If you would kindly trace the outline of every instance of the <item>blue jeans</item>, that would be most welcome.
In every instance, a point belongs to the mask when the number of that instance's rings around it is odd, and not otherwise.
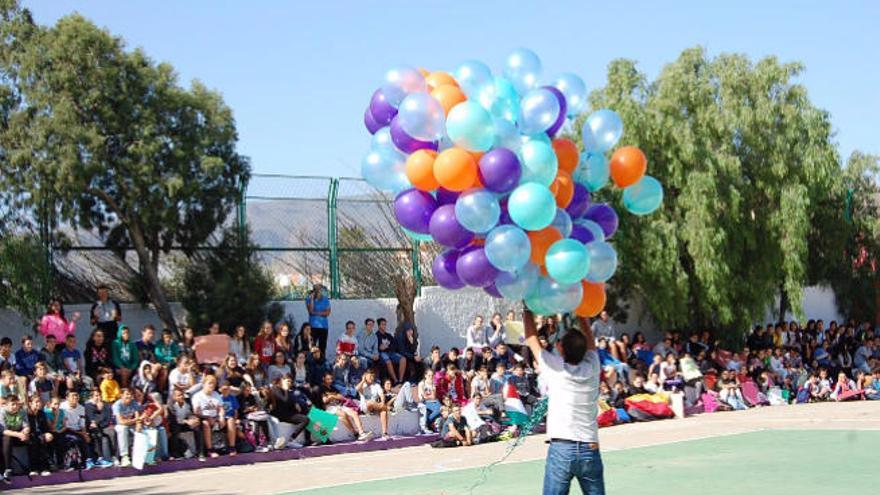
[[[572,478],[576,478],[584,495],[605,495],[603,473],[603,466],[599,449],[592,450],[587,443],[579,442],[565,442],[551,441],[548,449],[543,486],[543,495],[568,495]]]

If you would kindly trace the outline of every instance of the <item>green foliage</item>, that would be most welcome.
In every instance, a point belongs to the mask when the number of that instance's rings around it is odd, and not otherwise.
[[[34,24],[29,12],[8,0],[0,8],[0,144],[3,173],[0,177],[0,188],[12,192],[5,206],[23,211],[37,211],[51,220],[51,228],[62,222],[99,232],[106,246],[119,250],[135,248],[149,296],[167,326],[175,327],[158,275],[159,257],[173,246],[191,248],[201,244],[225,219],[249,176],[249,162],[235,151],[237,135],[232,113],[220,96],[197,81],[188,89],[178,86],[176,73],[169,64],[152,62],[140,49],[127,50],[124,42],[77,14],[61,18],[52,28]]]
[[[692,48],[664,68],[656,81],[649,82],[630,59],[611,62],[606,86],[591,93],[592,108],[610,108],[621,114],[626,129],[620,144],[642,147],[649,161],[648,173],[664,183],[665,197],[662,208],[647,218],[624,213],[619,190],[605,191],[598,198],[614,202],[621,213],[621,227],[614,240],[619,252],[621,269],[612,281],[614,297],[643,296],[653,317],[664,327],[725,329],[731,339],[764,316],[770,302],[783,290],[798,314],[801,290],[811,278],[820,278],[809,266],[810,251],[828,252],[825,242],[837,242],[818,235],[827,224],[817,224],[815,219],[839,219],[843,208],[839,162],[828,114],[812,105],[803,86],[793,81],[803,68],[797,64],[783,64],[771,57],[754,63],[744,56],[731,54],[709,59],[702,48]]]
[[[248,239],[242,239],[236,227],[225,230],[222,238],[215,249],[197,252],[182,272],[180,301],[188,314],[187,323],[198,332],[206,330],[213,322],[219,322],[223,330],[230,331],[237,325],[244,325],[250,334],[255,334],[261,322],[269,316],[278,318],[277,308],[267,307],[274,291],[274,280],[258,259],[255,248]]]
[[[19,312],[29,324],[35,325],[45,310],[46,298],[50,288],[52,274],[46,259],[46,255],[43,245],[36,236],[26,235],[14,235],[8,232],[0,232],[0,282],[0,307],[9,307]]]

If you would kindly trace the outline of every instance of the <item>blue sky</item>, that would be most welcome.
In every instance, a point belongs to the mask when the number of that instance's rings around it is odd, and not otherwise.
[[[48,24],[75,10],[145,51],[154,59],[172,63],[185,84],[196,78],[222,93],[235,114],[240,135],[239,151],[251,157],[255,173],[356,176],[370,141],[361,119],[369,97],[388,68],[403,63],[433,69],[451,70],[461,61],[477,58],[498,71],[507,52],[521,45],[535,50],[543,60],[545,79],[567,70],[581,75],[590,89],[602,85],[609,60],[622,57],[635,59],[652,78],[685,48],[703,44],[711,53],[740,52],[756,58],[774,54],[784,61],[802,61],[807,67],[801,78],[815,104],[830,112],[843,156],[856,149],[880,154],[880,1],[827,2],[813,1],[666,2],[556,1],[549,2],[451,1],[212,1],[24,0],[40,23]]]

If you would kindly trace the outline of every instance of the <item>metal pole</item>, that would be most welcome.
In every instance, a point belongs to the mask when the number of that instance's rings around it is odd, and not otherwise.
[[[338,255],[337,234],[337,217],[336,210],[339,179],[331,177],[329,187],[327,204],[328,226],[328,238],[330,270],[330,290],[332,298],[340,298]]]
[[[420,265],[420,241],[416,240],[412,240],[412,267],[413,273],[412,273],[417,296],[421,296],[422,279]]]

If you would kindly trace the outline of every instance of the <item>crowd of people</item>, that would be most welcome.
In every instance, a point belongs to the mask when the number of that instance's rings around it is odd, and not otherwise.
[[[39,337],[24,336],[15,352],[8,336],[0,339],[0,426],[2,430],[1,479],[9,483],[14,462],[13,447],[26,447],[29,461],[20,468],[34,476],[64,470],[130,466],[133,433],[155,431],[158,461],[195,457],[202,459],[245,452],[304,447],[319,441],[309,433],[309,411],[315,407],[334,415],[360,442],[389,440],[389,420],[404,409],[418,415],[421,434],[439,434],[435,447],[470,445],[514,434],[505,410],[505,387],[512,387],[528,412],[542,396],[539,361],[523,342],[521,314],[495,314],[487,321],[477,315],[467,330],[463,348],[422,348],[416,328],[406,322],[390,329],[386,318],[367,318],[361,322],[348,321],[329,359],[327,355],[330,301],[319,285],[305,299],[310,318],[293,331],[287,322],[264,322],[252,339],[244,325],[224,330],[217,322],[204,330],[207,335],[229,334],[228,351],[220,362],[200,362],[194,330],[185,326],[179,334],[147,325],[135,332],[124,323],[121,309],[102,286],[88,316],[92,331],[84,346],[75,337],[80,314],[66,315],[61,301],[51,301],[39,327]],[[690,333],[668,332],[660,343],[651,346],[640,332],[629,336],[603,312],[592,324],[602,367],[601,398],[609,407],[626,408],[626,399],[637,394],[683,393],[685,406],[692,411],[744,408],[767,404],[880,398],[880,335],[868,324],[810,321],[803,328],[796,322],[755,327],[741,351],[725,351],[708,331]],[[557,318],[535,316],[540,346],[551,352],[565,331]],[[381,432],[376,435],[364,426],[364,416],[376,416]]]

